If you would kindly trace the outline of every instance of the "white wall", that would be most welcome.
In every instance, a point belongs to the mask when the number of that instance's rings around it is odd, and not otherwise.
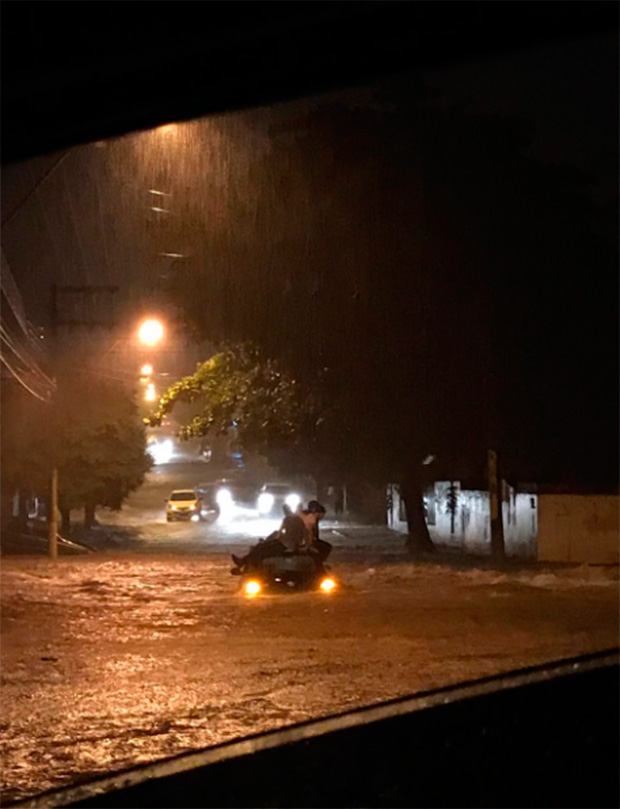
[[[453,526],[448,506],[447,495],[450,481],[438,481],[427,497],[427,519],[431,538],[436,545],[454,549],[460,549],[468,553],[480,555],[490,555],[490,508],[488,492],[480,491],[461,490],[457,482],[453,482],[457,488],[458,497]],[[503,508],[504,537],[507,555],[535,559],[537,551],[538,519],[538,500],[536,495],[516,492],[508,488]],[[391,500],[391,506],[388,510],[388,526],[402,533],[407,533],[407,524],[398,486],[391,484],[388,488],[388,496]]]
[[[508,486],[505,498],[502,504],[502,513],[505,544],[508,555],[524,558],[536,558],[538,553],[539,529],[539,497],[534,494],[517,492]]]

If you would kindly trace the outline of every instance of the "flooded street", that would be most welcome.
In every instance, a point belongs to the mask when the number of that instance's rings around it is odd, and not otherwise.
[[[2,731],[3,796],[5,802],[107,772],[327,714],[442,685],[615,645],[618,637],[617,568],[530,569],[504,572],[409,562],[402,551],[380,554],[359,541],[339,542],[334,533],[333,565],[341,587],[331,595],[311,593],[245,599],[236,591],[237,580],[230,576],[228,553],[212,545],[199,554],[113,553],[51,562],[42,558],[3,558],[2,569]]]

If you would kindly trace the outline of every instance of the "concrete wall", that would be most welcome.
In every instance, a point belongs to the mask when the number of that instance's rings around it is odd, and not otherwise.
[[[450,481],[437,481],[426,497],[426,510],[430,536],[436,545],[478,555],[490,555],[490,508],[488,492],[480,491],[461,490],[457,481],[452,482],[457,491],[457,503],[453,517],[447,504]],[[509,487],[505,487],[503,507],[503,518],[506,552],[509,557],[536,558],[538,526],[538,504],[536,495],[516,492]],[[407,533],[406,514],[397,485],[390,485],[388,489],[388,526],[402,533]]]
[[[619,559],[620,525],[620,498],[616,495],[540,494],[539,499],[539,549],[538,558],[543,561],[579,562],[598,563],[617,563]]]

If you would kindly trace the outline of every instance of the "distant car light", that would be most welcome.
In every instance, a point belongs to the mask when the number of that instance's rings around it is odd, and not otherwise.
[[[258,510],[261,514],[265,514],[270,512],[273,507],[275,500],[273,495],[267,492],[264,492],[259,495],[257,504]]]
[[[218,490],[216,497],[216,503],[221,507],[229,507],[233,505],[233,500],[232,493],[227,488],[223,488]]]
[[[328,577],[323,579],[320,584],[320,589],[324,592],[328,593],[333,591],[336,587],[336,583],[334,579]]]
[[[285,501],[286,505],[290,507],[294,512],[298,508],[301,502],[301,496],[295,493],[291,493],[286,497]]]
[[[158,443],[157,439],[151,443],[147,449],[147,450],[152,457],[156,465],[168,463],[174,454],[174,446],[171,439],[167,439]]]
[[[246,595],[252,597],[258,595],[261,591],[261,585],[258,581],[254,580],[249,580],[245,585],[244,590]]]

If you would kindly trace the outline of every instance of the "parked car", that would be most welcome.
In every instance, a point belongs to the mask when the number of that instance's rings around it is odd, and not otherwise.
[[[181,490],[174,490],[166,502],[166,518],[168,522],[179,520],[189,520],[198,521],[201,516],[201,502],[198,493],[193,489],[185,489]]]

